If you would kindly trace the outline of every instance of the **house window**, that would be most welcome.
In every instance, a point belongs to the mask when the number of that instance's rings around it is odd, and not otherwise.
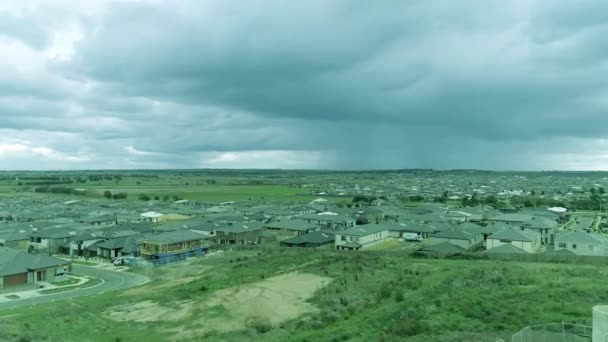
[[[572,249],[576,249],[577,247],[577,245],[576,244],[572,244]]]
[[[558,244],[559,248],[567,248],[567,247],[566,243],[560,243]]]
[[[341,241],[346,241],[346,236],[341,236]]]
[[[505,243],[510,243],[513,241],[509,240],[499,240],[500,242]]]

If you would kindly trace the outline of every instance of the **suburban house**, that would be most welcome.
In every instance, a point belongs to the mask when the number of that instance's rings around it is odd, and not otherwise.
[[[158,222],[162,222],[181,221],[190,219],[190,216],[184,215],[177,213],[168,213],[163,215],[158,218]]]
[[[315,248],[329,245],[333,245],[335,240],[335,236],[333,233],[318,231],[314,231],[309,233],[297,236],[287,239],[281,241],[281,246],[294,247],[311,247]]]
[[[22,232],[7,232],[0,234],[0,247],[9,247],[21,250],[27,251],[29,245],[30,237],[28,233]]]
[[[147,237],[141,241],[140,255],[146,260],[156,265],[165,264],[185,259],[189,257],[203,255],[207,248],[203,235],[187,230],[181,231],[171,231]]]
[[[409,222],[405,223],[398,223],[399,226],[391,225],[391,236],[399,238],[403,237],[405,233],[413,233],[417,234],[420,238],[425,239],[429,238],[430,235],[440,230],[431,224],[424,224],[413,222]]]
[[[266,229],[262,223],[254,222],[255,223],[250,223],[226,225],[221,225],[215,229],[213,236],[215,243],[220,244],[229,244],[244,245],[257,244],[261,243],[262,237]]]
[[[50,254],[54,254],[59,253],[60,248],[62,244],[69,241],[69,239],[77,234],[75,230],[70,228],[53,228],[55,229],[50,229],[32,232],[30,235],[29,249],[47,252]]]
[[[59,250],[60,253],[72,256],[85,256],[85,248],[90,246],[96,242],[103,240],[100,236],[98,236],[91,232],[83,232],[71,237],[68,242],[61,244]]]
[[[316,214],[308,214],[296,216],[293,217],[294,220],[301,220],[307,223],[322,226],[325,228],[343,229],[347,229],[355,226],[356,220],[353,218],[341,215],[336,213],[330,212],[323,212]]]
[[[566,250],[577,255],[600,256],[608,256],[608,239],[602,235],[580,231],[568,231],[557,235],[555,239],[555,252],[559,251]]]
[[[50,256],[41,254],[35,255],[14,249],[5,247],[0,247],[0,288],[7,288],[15,286],[21,286],[29,284],[35,285],[41,282],[48,282],[60,280],[70,268],[70,262]]]
[[[355,250],[364,249],[382,242],[390,237],[390,232],[387,226],[382,224],[368,224],[353,227],[342,231],[337,231],[335,234],[335,245],[337,250]]]
[[[93,215],[80,218],[78,221],[80,223],[92,225],[114,225],[118,223],[118,220],[116,216],[112,214],[104,214],[102,215]]]
[[[265,225],[267,229],[279,233],[287,234],[296,236],[300,235],[304,235],[309,233],[321,229],[318,225],[299,220],[290,220],[288,221],[271,222]]]
[[[144,221],[155,223],[159,222],[159,220],[163,215],[163,214],[156,212],[152,211],[148,211],[141,214],[140,215],[141,219]]]
[[[554,243],[555,236],[557,233],[559,225],[556,221],[546,217],[533,217],[533,219],[524,223],[525,227],[536,231],[541,235],[541,242],[543,245],[552,244]]]
[[[437,244],[445,242],[461,247],[469,251],[473,251],[482,245],[483,239],[480,229],[462,229],[458,227],[454,227],[449,229],[444,230],[434,233],[430,236],[429,243],[430,245]]]
[[[445,215],[450,223],[461,223],[469,221],[469,218],[471,215],[465,212],[457,211],[448,211]]]
[[[134,236],[125,236],[117,238],[110,239],[100,242],[95,245],[97,248],[97,257],[111,260],[117,257],[124,256],[136,256],[139,254],[139,250],[137,242],[138,236],[132,235]]]
[[[507,228],[492,234],[487,238],[486,245],[486,249],[489,250],[499,247],[505,244],[510,244],[523,250],[528,253],[534,253],[538,252],[541,246],[541,235],[536,231],[514,228],[516,229]]]
[[[533,220],[534,216],[528,214],[514,213],[505,213],[501,214],[487,218],[488,223],[502,223],[507,225],[511,225],[520,227],[526,224],[525,223]]]
[[[495,247],[486,251],[485,253],[491,255],[506,255],[523,254],[527,254],[528,252],[520,248],[513,245],[514,244],[510,244],[506,243],[508,244],[503,244],[497,247]]]

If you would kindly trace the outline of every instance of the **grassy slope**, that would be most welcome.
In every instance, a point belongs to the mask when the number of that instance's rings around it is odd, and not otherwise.
[[[214,267],[200,278],[183,285],[127,296],[108,294],[19,310],[0,312],[0,316],[20,314],[1,320],[0,339],[10,341],[32,333],[34,341],[78,341],[85,333],[90,341],[114,341],[118,337],[123,341],[164,341],[168,336],[167,331],[184,323],[193,328],[205,323],[205,317],[218,313],[201,312],[187,322],[135,323],[119,323],[107,320],[100,313],[114,305],[151,299],[169,306],[180,300],[202,300],[215,290],[261,280],[280,272],[303,271],[333,277],[335,282],[317,293],[312,300],[321,311],[305,320],[287,322],[262,335],[254,326],[247,331],[201,336],[206,341],[308,341],[345,340],[361,341],[394,340],[423,341],[448,340],[495,341],[497,337],[508,338],[511,334],[528,325],[562,321],[591,324],[591,305],[608,301],[608,291],[601,286],[608,280],[608,267],[554,264],[512,263],[491,261],[414,259],[391,254],[335,254],[330,252],[308,251],[279,252],[268,251],[260,255],[254,252],[232,252],[225,256],[203,259],[200,263]],[[156,279],[147,286],[151,287],[163,282],[158,277],[168,270],[160,269]]]

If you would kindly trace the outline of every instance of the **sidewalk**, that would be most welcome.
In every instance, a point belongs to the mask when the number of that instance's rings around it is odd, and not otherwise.
[[[78,282],[64,285],[60,286],[56,285],[46,282],[40,282],[39,285],[43,285],[45,287],[39,288],[19,291],[18,289],[14,292],[10,293],[6,293],[0,294],[0,303],[5,302],[27,298],[30,298],[43,296],[46,294],[40,293],[40,291],[68,287],[74,287],[79,286],[84,284],[91,279],[87,277],[83,277],[72,275],[68,275],[69,278],[78,279]]]
[[[130,269],[128,266],[114,266],[111,262],[94,258],[90,258],[86,260],[83,258],[71,258],[68,256],[62,256],[56,255],[55,257],[65,260],[73,262],[75,264],[91,267],[120,272]]]

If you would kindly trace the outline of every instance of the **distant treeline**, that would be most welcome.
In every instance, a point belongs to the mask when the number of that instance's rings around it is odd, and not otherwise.
[[[61,186],[41,186],[36,188],[35,187],[34,192],[39,193],[44,193],[63,194],[82,194],[85,192],[75,190],[74,188]]]

